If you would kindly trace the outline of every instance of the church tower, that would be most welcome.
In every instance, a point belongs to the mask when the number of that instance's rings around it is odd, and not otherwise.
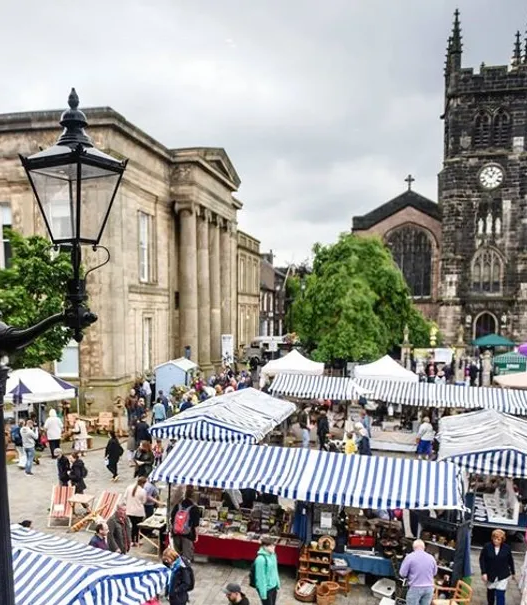
[[[487,66],[482,64],[478,74],[471,68],[462,68],[462,39],[459,14],[456,10],[452,33],[448,41],[445,72],[444,143],[444,162],[439,177],[439,201],[442,212],[442,239],[439,326],[447,344],[454,344],[461,325],[465,329],[465,341],[489,333],[500,333],[518,343],[527,339],[527,41],[522,42],[520,33],[516,33],[511,64],[507,66]]]

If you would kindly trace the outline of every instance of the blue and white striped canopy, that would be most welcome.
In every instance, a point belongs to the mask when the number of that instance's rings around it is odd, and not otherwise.
[[[473,387],[454,385],[437,384],[422,382],[381,381],[366,379],[358,379],[356,383],[371,393],[370,398],[395,404],[429,407],[448,408],[460,408],[472,410],[482,409],[491,409],[517,415],[527,415],[527,391],[516,389],[508,389],[485,387]]]
[[[11,532],[15,594],[15,605],[140,605],[159,594],[163,594],[168,580],[168,571],[165,566],[94,548],[78,542],[30,530],[17,525],[11,525]]]
[[[362,395],[368,391],[360,387],[356,382],[349,378],[343,377],[318,376],[294,374],[278,374],[271,384],[270,389],[272,393],[303,399],[327,399],[345,401],[350,401],[358,399]]]
[[[446,417],[440,420],[439,437],[440,443],[439,458],[451,461],[470,473],[521,478],[527,478],[527,420],[490,410],[475,412]]]
[[[182,441],[177,444],[167,458],[152,474],[153,479],[181,484],[228,489],[250,488],[291,499],[321,503],[379,509],[405,508],[410,509],[463,509],[461,473],[453,463],[435,462],[385,457],[350,455],[300,448],[289,448],[190,441]]]
[[[252,388],[248,388],[211,398],[161,423],[151,426],[150,431],[155,438],[173,438],[192,439],[204,441],[223,441],[243,443],[257,443],[295,411],[297,407],[289,401],[278,399]]]

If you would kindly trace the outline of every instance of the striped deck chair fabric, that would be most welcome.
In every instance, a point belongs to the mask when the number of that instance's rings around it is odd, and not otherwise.
[[[102,521],[107,522],[108,520],[113,514],[121,497],[120,493],[105,490],[101,494],[93,509],[94,512],[97,511],[97,518],[89,525],[89,529],[93,525]]]
[[[69,501],[73,496],[75,492],[75,488],[72,486],[65,486],[55,485],[52,489],[51,501],[48,520],[48,527],[51,527],[52,520],[68,520],[68,526],[71,526],[73,510],[73,508]]]

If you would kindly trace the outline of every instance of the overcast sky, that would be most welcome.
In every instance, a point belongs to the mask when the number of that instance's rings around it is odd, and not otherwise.
[[[351,225],[351,216],[365,212],[404,191],[406,174],[415,174],[414,189],[435,200],[442,152],[442,110],[444,53],[455,6],[461,8],[465,67],[509,63],[516,29],[525,30],[527,6],[524,0],[274,0],[92,0],[83,3],[54,0],[20,0],[5,7],[0,26],[1,65],[0,112],[63,108],[71,85],[77,87],[83,107],[109,105],[168,147],[224,146],[243,181],[238,196],[245,203],[238,224],[260,240],[262,251],[273,249],[279,262],[300,262],[308,256],[314,241],[330,242]]]

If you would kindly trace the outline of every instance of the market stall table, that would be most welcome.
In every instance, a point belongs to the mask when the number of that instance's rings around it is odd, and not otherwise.
[[[160,559],[165,546],[164,541],[166,534],[166,528],[167,524],[166,520],[167,516],[167,508],[161,508],[156,510],[154,514],[147,518],[138,525],[140,538],[155,549],[155,554],[145,552],[144,555],[159,558]],[[154,540],[152,536],[153,532],[157,532],[157,541]]]
[[[84,494],[74,494],[69,500],[69,502],[72,506],[74,515],[76,514],[75,507],[77,504],[81,504],[86,510],[92,510],[95,497],[94,495]]]
[[[361,554],[344,552],[345,553],[335,553],[334,557],[337,559],[341,559],[345,560],[349,568],[356,572],[367,573],[377,576],[388,577],[394,577],[394,572],[391,560],[386,558],[368,553]]]
[[[229,536],[222,537],[204,534],[200,534],[195,546],[195,554],[220,559],[253,561],[256,557],[260,546],[260,542],[233,538]],[[281,565],[297,567],[299,559],[299,548],[287,545],[277,544],[275,550],[278,562]]]

